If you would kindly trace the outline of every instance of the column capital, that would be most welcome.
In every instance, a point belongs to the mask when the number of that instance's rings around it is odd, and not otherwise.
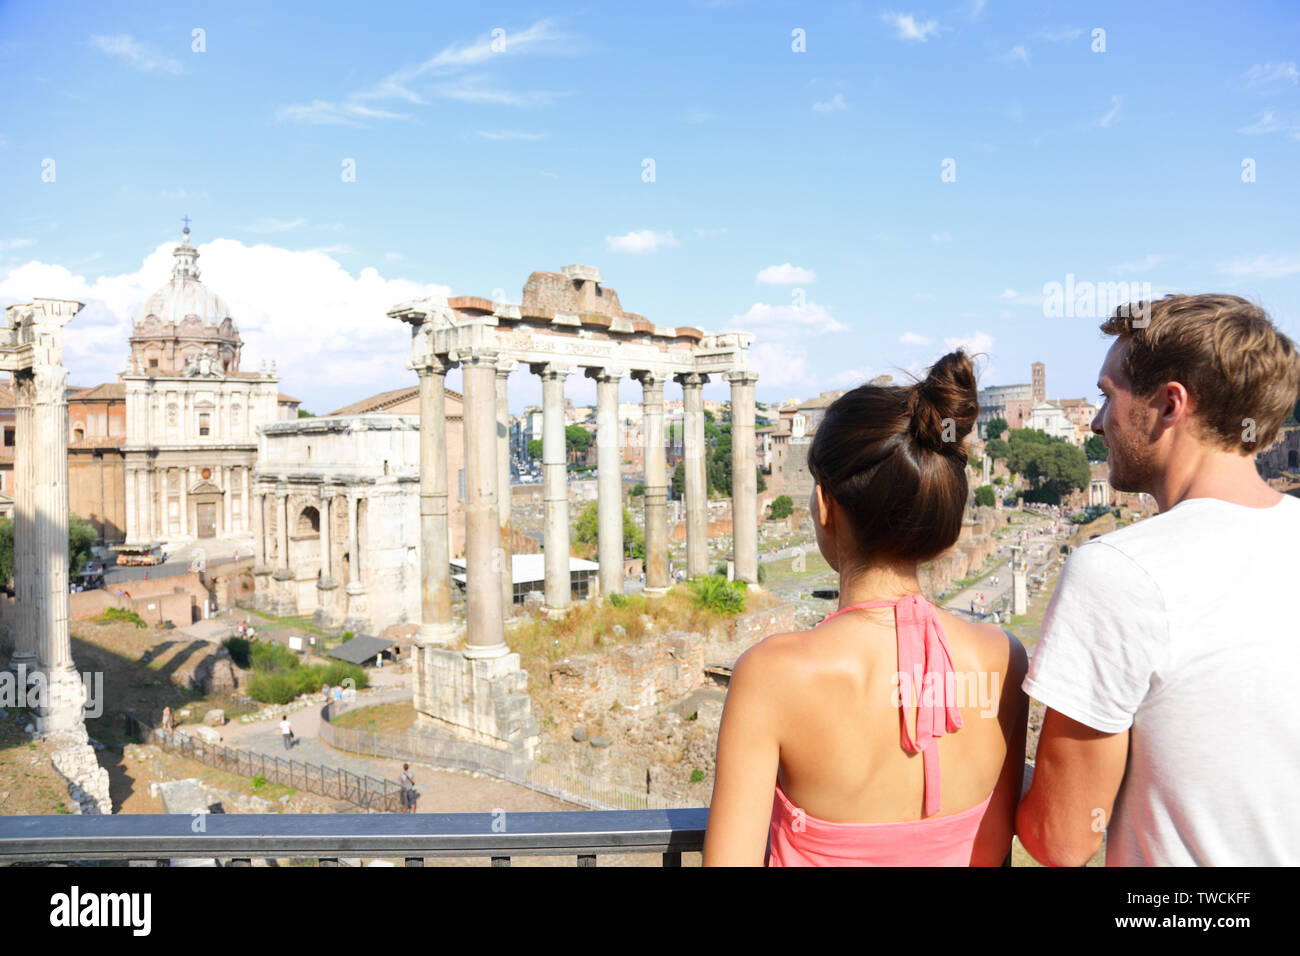
[[[506,358],[500,358],[496,364],[496,374],[499,379],[508,377],[514,371],[518,368],[520,363],[512,359]]]
[[[640,382],[646,391],[662,389],[667,380],[668,376],[660,372],[652,370],[634,370],[631,374],[632,378]]]
[[[602,366],[598,367],[587,367],[584,371],[586,377],[601,383],[619,382],[627,373],[625,369]]]
[[[685,388],[700,388],[709,381],[709,373],[689,372],[691,373],[680,373],[674,376],[674,380],[680,384]]]
[[[562,381],[574,372],[573,368],[551,363],[536,363],[529,366],[532,373],[537,375],[545,381],[549,380],[553,381],[557,380]]]
[[[413,370],[421,378],[427,375],[444,375],[459,363],[452,359],[447,355],[430,354],[422,356],[418,359],[413,359],[407,363],[407,368]]]
[[[495,367],[500,357],[500,350],[495,348],[479,346],[470,346],[457,351],[454,357],[464,369],[485,367],[490,368]]]
[[[756,383],[759,377],[757,372],[749,369],[741,369],[728,372],[723,375],[724,380],[733,385],[752,385]]]
[[[279,499],[288,499],[290,492],[287,486],[277,486],[274,490],[275,496]]]

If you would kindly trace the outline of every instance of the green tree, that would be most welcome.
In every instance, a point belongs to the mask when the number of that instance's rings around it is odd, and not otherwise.
[[[598,543],[599,525],[598,502],[592,502],[586,506],[577,519],[574,536],[577,541],[586,545],[593,546]],[[630,513],[625,507],[622,511],[624,552],[627,557],[645,559],[645,545],[643,532],[636,524]]]
[[[644,497],[645,491],[645,487],[643,483],[635,483],[629,492],[630,497]]]
[[[995,439],[1001,439],[1002,435],[1008,430],[1008,423],[1003,417],[998,416],[991,419],[987,424],[985,434],[990,440]]]
[[[591,445],[593,437],[592,432],[577,425],[570,425],[565,428],[566,450],[571,456],[575,451],[580,454],[586,452]]]
[[[94,526],[76,515],[70,515],[69,520],[69,576],[79,574],[85,567],[93,553],[93,547],[98,536]],[[14,568],[14,523],[12,519],[0,520],[0,587],[12,593]]]
[[[1005,440],[998,438],[988,440],[986,444],[985,449],[991,460],[1006,460],[1010,452],[1010,446]]]
[[[1102,437],[1094,434],[1088,436],[1085,440],[1083,447],[1085,454],[1090,462],[1103,462],[1107,460],[1108,456],[1108,449]]]
[[[771,502],[770,509],[770,517],[774,520],[782,519],[790,516],[794,511],[793,501],[789,495],[780,495]]]
[[[975,504],[978,506],[995,506],[995,495],[991,485],[986,484],[978,487],[975,491]]]
[[[541,439],[531,439],[526,444],[526,454],[531,459],[540,459],[542,456],[543,444]]]
[[[300,419],[305,418],[316,417],[313,413],[301,408],[299,408],[296,416]]]
[[[1013,441],[1011,467],[1022,474],[1031,484],[1031,492],[1026,494],[1026,500],[1057,504],[1067,492],[1086,488],[1091,476],[1089,464],[1083,450],[1064,441],[1048,439],[1044,443],[1030,437],[1017,446]]]

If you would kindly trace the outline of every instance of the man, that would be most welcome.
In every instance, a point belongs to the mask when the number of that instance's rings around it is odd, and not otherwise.
[[[292,727],[286,713],[283,715],[279,726],[285,750],[290,750],[292,745],[293,735]]]
[[[1295,544],[1300,540],[1300,501],[1273,491],[1257,474],[1253,456],[1273,442],[1300,392],[1300,364],[1295,343],[1277,331],[1261,308],[1233,295],[1170,296],[1134,310],[1122,309],[1100,327],[1114,337],[1098,381],[1105,402],[1091,426],[1109,448],[1110,483],[1116,490],[1151,494],[1160,514],[1086,543],[1069,558],[1049,607],[1023,689],[1047,705],[1032,783],[1018,808],[1017,828],[1024,847],[1044,864],[1082,865],[1096,852],[1107,832],[1107,865],[1300,865],[1300,819],[1292,803],[1300,790],[1300,713],[1292,683],[1300,668],[1300,621],[1294,609]]]
[[[401,790],[401,801],[404,813],[414,813],[418,797],[413,776],[410,772],[408,763],[404,763],[399,783]]]

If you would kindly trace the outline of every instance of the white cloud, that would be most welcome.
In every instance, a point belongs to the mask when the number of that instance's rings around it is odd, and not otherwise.
[[[476,136],[492,141],[539,141],[545,139],[548,134],[509,130],[486,131],[480,130],[476,132]]]
[[[786,345],[769,342],[758,342],[749,349],[749,359],[751,366],[759,373],[759,382],[764,386],[797,386],[807,384],[807,353],[801,348],[791,348]]]
[[[934,18],[919,24],[912,14],[900,14],[888,12],[881,15],[884,21],[894,26],[900,39],[924,42],[932,35],[936,34],[941,29],[938,23]]]
[[[995,301],[1007,304],[1030,306],[1041,306],[1043,299],[1042,294],[1030,294],[1020,293],[1013,289],[1007,288],[1002,293],[995,297]]]
[[[99,50],[122,61],[135,69],[145,72],[158,72],[176,75],[183,73],[182,64],[177,58],[163,56],[126,33],[108,36],[92,35],[89,41]]]
[[[811,269],[795,266],[788,262],[781,265],[768,266],[758,272],[756,278],[758,282],[771,285],[788,285],[812,283],[815,279],[815,272]]]
[[[217,239],[199,246],[202,281],[228,304],[245,343],[241,368],[255,371],[263,360],[276,360],[282,390],[303,399],[308,409],[321,413],[405,382],[417,384],[404,365],[409,355],[410,329],[385,314],[397,302],[450,293],[448,286],[385,277],[372,267],[353,275],[327,253],[294,251],[262,244],[247,246],[237,240]],[[174,242],[162,243],[132,272],[92,279],[61,266],[33,260],[10,270],[0,270],[0,299],[11,302],[40,297],[71,298],[87,305],[69,326],[64,348],[72,382],[87,385],[116,380],[116,374],[125,368],[131,322],[146,299],[170,278]]]
[[[1300,85],[1300,73],[1295,62],[1256,64],[1247,71],[1244,77],[1245,87],[1253,92],[1262,93],[1272,92],[1277,89]]]
[[[577,53],[581,45],[577,38],[556,32],[549,20],[544,19],[523,30],[495,37],[489,32],[470,42],[450,45],[423,62],[397,70],[368,87],[351,92],[339,101],[316,99],[307,104],[280,106],[276,114],[279,121],[334,125],[362,126],[371,120],[411,119],[410,114],[368,106],[372,102],[396,102],[427,107],[432,100],[440,98],[481,104],[532,107],[548,105],[567,93],[538,90],[509,90],[491,86],[485,76],[465,72],[487,67],[497,59],[525,55],[564,55]]]
[[[1010,63],[1022,63],[1028,67],[1030,64],[1030,55],[1028,49],[1022,45],[1018,44],[1013,46],[1009,51],[999,57],[999,60]]]
[[[950,349],[962,348],[972,353],[977,352],[990,352],[993,346],[993,338],[990,334],[980,331],[976,331],[953,337],[945,337],[944,342],[945,346]]]
[[[1094,122],[1094,125],[1104,128],[1110,127],[1118,115],[1122,107],[1124,96],[1121,94],[1116,94],[1111,97],[1112,105],[1111,109],[1105,114]]]
[[[1260,114],[1254,123],[1237,131],[1246,135],[1264,135],[1281,132],[1291,140],[1300,140],[1300,117],[1280,115],[1270,109]]]
[[[1262,255],[1251,258],[1240,258],[1222,263],[1217,266],[1218,272],[1240,278],[1278,278],[1300,274],[1300,253],[1293,254],[1272,254]]]
[[[801,306],[754,303],[744,315],[734,316],[729,323],[731,327],[751,331],[761,331],[765,338],[777,337],[802,339],[812,335],[847,331],[847,327],[834,318],[826,307],[812,302],[808,302]]]
[[[294,230],[306,226],[306,220],[301,218],[290,220],[284,220],[271,217],[265,217],[246,227],[246,231],[256,233],[280,233]]]
[[[647,229],[629,232],[621,236],[605,236],[606,244],[608,250],[636,255],[652,253],[658,250],[661,246],[666,247],[676,246],[678,242],[671,231],[661,232]]]
[[[1085,31],[1081,28],[1064,28],[1057,30],[1041,30],[1034,34],[1034,38],[1044,40],[1050,42],[1066,42],[1074,40],[1081,36]]]
[[[924,336],[911,332],[905,332],[900,336],[898,340],[900,344],[914,346],[931,344],[934,340],[933,338]]]
[[[1139,260],[1119,264],[1110,268],[1111,273],[1123,275],[1130,275],[1148,272],[1168,260],[1168,256],[1156,254],[1150,254]]]
[[[847,104],[844,98],[841,94],[835,93],[829,101],[814,102],[812,109],[818,112],[832,112],[847,109]]]

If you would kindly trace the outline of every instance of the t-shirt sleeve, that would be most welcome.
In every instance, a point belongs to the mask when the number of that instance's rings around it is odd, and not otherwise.
[[[1101,540],[1083,545],[1067,560],[1048,608],[1022,689],[1055,711],[1106,734],[1128,730],[1168,650],[1168,627],[1163,597],[1150,575],[1128,556]]]

